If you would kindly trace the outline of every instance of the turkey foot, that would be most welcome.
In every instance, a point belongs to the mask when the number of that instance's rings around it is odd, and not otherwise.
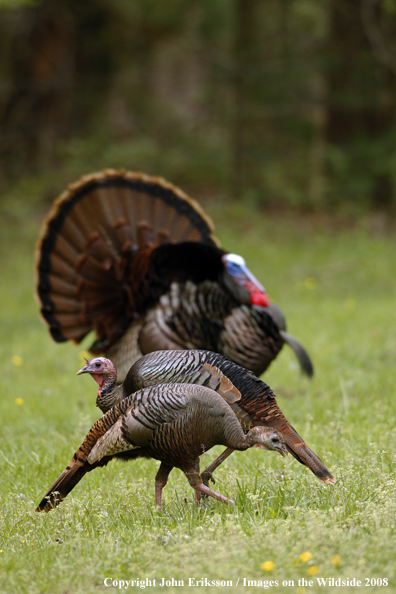
[[[202,480],[202,482],[204,485],[209,487],[209,481],[210,481],[214,484],[217,482],[213,476],[212,472],[210,472],[207,468],[206,470],[202,472],[201,476]]]
[[[234,501],[225,497],[218,493],[212,490],[208,487],[202,483],[201,484],[196,486],[194,490],[199,491],[209,496],[211,496],[224,503],[234,505]]]

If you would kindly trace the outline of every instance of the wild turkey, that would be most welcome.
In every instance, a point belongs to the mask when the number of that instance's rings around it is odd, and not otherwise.
[[[145,388],[125,398],[96,422],[66,468],[48,491],[36,509],[48,511],[58,504],[69,493],[85,474],[98,466],[104,466],[114,457],[124,458],[142,456],[150,457],[160,460],[161,464],[155,480],[156,505],[161,508],[162,490],[173,467],[181,468],[196,493],[196,502],[201,492],[226,503],[234,502],[213,491],[203,484],[199,472],[199,456],[217,444],[225,445],[234,449],[245,450],[253,446],[274,450],[284,455],[285,449],[282,437],[275,430],[256,426],[245,436],[233,410],[220,396],[210,389],[202,386],[183,384],[167,384]]]
[[[203,385],[215,391],[222,396],[234,411],[244,431],[248,431],[255,426],[265,426],[278,431],[284,439],[288,451],[301,463],[305,465],[321,480],[326,483],[334,483],[335,479],[316,455],[306,444],[286,419],[275,401],[276,397],[270,387],[259,379],[251,372],[228,360],[220,354],[197,350],[156,351],[144,356],[131,367],[123,383],[116,387],[116,370],[111,360],[101,357],[89,361],[77,374],[89,373],[99,383],[96,404],[104,413],[132,392],[148,386],[173,383],[180,384],[186,383]],[[206,484],[209,478],[213,480],[211,474],[225,458],[232,453],[231,446],[201,474]]]
[[[286,342],[294,349],[305,373],[312,376],[313,368],[309,356],[301,345],[285,331],[285,322],[281,310],[270,302],[264,289],[246,267],[242,257],[222,251],[213,233],[213,225],[197,203],[163,179],[130,172],[106,170],[83,178],[59,197],[43,226],[37,250],[37,295],[43,317],[55,341],[60,342],[71,339],[78,343],[93,329],[98,337],[90,349],[95,354],[105,353],[116,365],[120,381],[124,378],[132,362],[144,354],[161,349],[178,349],[201,348],[218,352],[259,374],[265,370]]]

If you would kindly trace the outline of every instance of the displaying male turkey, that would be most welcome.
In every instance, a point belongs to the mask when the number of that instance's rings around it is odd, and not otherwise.
[[[196,491],[196,502],[201,492],[226,503],[234,502],[213,491],[203,484],[199,472],[199,456],[218,443],[241,451],[256,446],[285,453],[285,446],[277,431],[263,427],[255,427],[245,436],[234,412],[222,398],[210,389],[202,386],[183,384],[168,384],[145,388],[125,398],[96,422],[66,468],[42,499],[36,511],[48,511],[58,504],[67,495],[86,473],[98,466],[104,466],[114,457],[129,457],[145,456],[160,460],[161,464],[155,480],[156,505],[161,508],[162,490],[173,467],[180,468],[185,474],[190,484]]]
[[[259,374],[265,370],[287,341],[295,351],[303,370],[309,375],[313,374],[312,362],[303,347],[285,331],[283,312],[268,300],[265,290],[246,267],[242,257],[222,251],[213,233],[213,225],[197,203],[163,179],[130,172],[108,170],[82,178],[59,197],[43,226],[37,252],[37,294],[43,316],[54,339],[59,342],[71,339],[78,343],[93,329],[98,337],[90,350],[95,354],[104,353],[114,361],[121,381],[132,363],[142,355],[156,350],[201,348],[218,352]]]
[[[301,463],[305,465],[321,480],[326,483],[334,483],[335,479],[323,464],[317,455],[312,451],[289,423],[276,403],[276,397],[270,387],[259,379],[251,372],[228,360],[220,354],[197,350],[156,351],[144,356],[131,367],[123,383],[117,386],[116,381],[117,372],[112,362],[108,359],[99,357],[89,361],[77,374],[89,373],[99,384],[96,405],[104,412],[123,401],[130,393],[145,387],[161,384],[198,384],[208,387],[223,397],[236,414],[243,430],[247,431],[254,427],[267,427],[277,430],[282,436],[289,452]],[[201,474],[207,484],[211,474],[225,458],[233,452],[231,446]]]

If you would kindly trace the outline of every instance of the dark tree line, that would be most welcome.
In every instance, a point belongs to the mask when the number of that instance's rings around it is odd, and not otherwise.
[[[9,179],[62,167],[69,158],[78,161],[82,172],[107,165],[142,168],[203,192],[221,191],[261,203],[281,202],[306,206],[331,206],[347,202],[389,209],[395,201],[396,130],[395,126],[396,26],[396,0],[170,0],[164,3],[159,0],[37,0],[28,4],[21,0],[8,0],[0,10],[0,174]]]

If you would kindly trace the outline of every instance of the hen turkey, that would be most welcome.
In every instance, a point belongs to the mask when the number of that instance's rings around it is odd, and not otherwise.
[[[201,348],[217,352],[260,375],[277,355],[285,342],[293,348],[305,373],[312,376],[313,368],[307,352],[286,330],[282,311],[270,302],[264,288],[250,272],[241,257],[222,250],[213,234],[213,225],[197,203],[165,180],[138,173],[108,170],[82,178],[59,197],[43,226],[37,250],[37,293],[42,315],[55,341],[60,342],[71,339],[78,343],[93,329],[98,337],[90,349],[95,354],[104,354],[113,360],[118,370],[119,380],[124,378],[132,362],[144,354],[157,350]]]
[[[134,458],[141,456],[150,457],[160,460],[161,464],[155,480],[156,503],[161,508],[162,490],[173,467],[181,468],[196,493],[196,502],[201,492],[225,503],[234,503],[203,484],[199,472],[199,456],[217,444],[225,445],[234,449],[243,450],[256,446],[277,451],[283,454],[285,450],[282,437],[275,430],[256,426],[245,436],[235,414],[222,397],[206,387],[184,384],[167,384],[146,388],[126,397],[96,422],[66,468],[48,491],[35,511],[49,511],[63,500],[85,474],[98,466],[105,466],[113,457]]]
[[[247,431],[255,427],[267,427],[277,430],[282,436],[288,450],[300,463],[305,465],[321,480],[326,483],[334,483],[335,479],[323,464],[317,455],[312,451],[289,423],[276,403],[276,397],[270,387],[259,379],[251,372],[226,359],[221,355],[213,352],[194,350],[177,350],[173,351],[160,351],[145,355],[132,366],[122,384],[116,385],[116,369],[109,359],[98,357],[88,362],[77,374],[89,373],[99,384],[97,395],[97,405],[104,413],[120,402],[130,394],[144,387],[162,384],[198,384],[209,388],[221,395],[234,411],[243,430]],[[213,471],[234,451],[230,447],[201,474],[206,484]]]

